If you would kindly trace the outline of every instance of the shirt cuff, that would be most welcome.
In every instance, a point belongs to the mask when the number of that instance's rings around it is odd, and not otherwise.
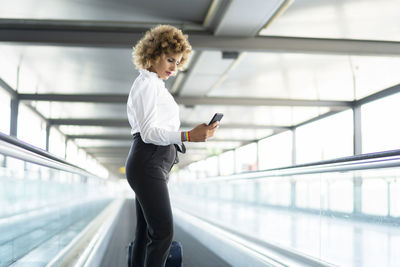
[[[177,144],[181,145],[182,144],[181,137],[181,132],[170,132],[170,134],[169,139],[172,144]]]

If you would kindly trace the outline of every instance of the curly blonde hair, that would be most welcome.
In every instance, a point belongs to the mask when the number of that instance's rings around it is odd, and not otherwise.
[[[159,25],[147,31],[144,36],[133,48],[133,61],[136,67],[142,69],[147,69],[151,67],[152,63],[158,62],[163,54],[169,55],[170,54],[182,53],[182,58],[177,67],[178,71],[182,69],[187,61],[192,51],[191,45],[188,41],[188,36],[183,34],[181,30],[171,25]]]

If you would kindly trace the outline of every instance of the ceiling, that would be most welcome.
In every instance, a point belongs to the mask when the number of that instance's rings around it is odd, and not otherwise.
[[[132,83],[138,74],[131,61],[131,49],[147,29],[158,24],[168,23],[180,27],[187,34],[195,51],[186,69],[165,83],[179,105],[182,130],[189,130],[198,124],[208,121],[216,111],[226,114],[214,138],[205,143],[188,143],[188,153],[181,155],[180,167],[214,154],[278,133],[315,118],[350,108],[353,101],[358,100],[399,83],[400,56],[400,0],[369,1],[365,0],[253,0],[249,1],[231,0],[162,1],[116,0],[112,1],[100,0],[42,0],[3,0],[0,12],[0,56],[8,65],[0,64],[0,78],[12,88],[18,88],[21,100],[35,108],[51,124],[100,162],[114,175],[123,177],[119,170],[124,164],[129,148],[131,138],[126,112],[126,101]]]

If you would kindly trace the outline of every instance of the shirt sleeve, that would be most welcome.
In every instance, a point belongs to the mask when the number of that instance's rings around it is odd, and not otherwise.
[[[128,102],[129,108],[133,109],[135,114],[136,122],[140,131],[142,140],[146,143],[152,143],[158,145],[181,144],[181,132],[170,131],[157,127],[156,128],[157,108],[157,88],[150,79],[143,79],[136,82],[133,87]]]

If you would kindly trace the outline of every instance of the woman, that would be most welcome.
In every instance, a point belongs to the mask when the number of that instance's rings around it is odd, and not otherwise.
[[[204,142],[208,138],[213,136],[217,126],[217,122],[211,125],[202,124],[187,132],[182,132],[178,130],[180,126],[179,115],[179,108],[172,96],[165,87],[164,82],[187,62],[191,49],[187,36],[183,34],[181,30],[169,25],[160,25],[146,32],[145,36],[140,40],[134,48],[133,56],[134,62],[140,73],[134,82],[129,95],[127,106],[128,119],[132,128],[131,132],[134,136],[132,145],[126,163],[126,172],[127,180],[137,196],[135,201],[137,220],[136,232],[131,261],[131,266],[140,266],[163,267],[167,258],[173,235],[173,221],[167,185],[169,172],[176,160],[177,154],[176,149],[185,142]]]

